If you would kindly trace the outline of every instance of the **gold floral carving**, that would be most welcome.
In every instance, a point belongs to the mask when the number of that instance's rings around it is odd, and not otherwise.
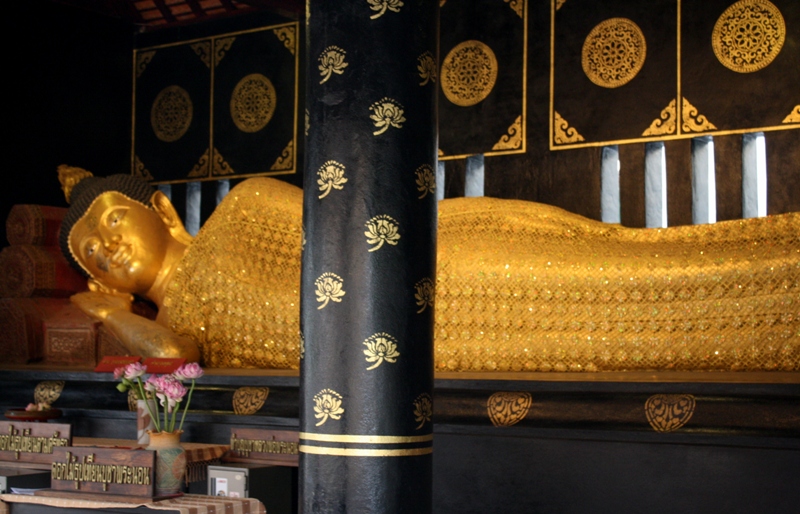
[[[684,426],[691,418],[697,405],[694,396],[687,394],[657,394],[649,397],[645,404],[645,411],[648,422],[655,431],[660,432],[672,432]]]
[[[133,412],[137,412],[137,394],[133,387],[128,390],[127,399],[128,407],[129,411]]]
[[[708,121],[706,117],[702,115],[700,115],[698,109],[693,106],[686,98],[682,98],[682,128],[684,132],[701,132],[716,129],[717,127]]]
[[[144,164],[136,154],[134,157],[134,162],[133,175],[144,179],[150,181],[154,178],[150,172],[146,168]]]
[[[292,55],[295,55],[295,28],[291,26],[287,26],[289,27],[284,27],[273,29],[273,33],[277,36],[279,40],[283,42],[285,47],[290,51]]]
[[[365,369],[372,370],[381,365],[384,361],[390,363],[395,363],[400,354],[397,350],[397,340],[389,334],[381,332],[374,334],[365,340],[363,343],[367,348],[363,351],[366,356],[366,361],[375,364]]]
[[[343,400],[342,396],[334,390],[328,389],[323,389],[313,397],[315,404],[314,409],[316,418],[321,420],[314,426],[319,426],[325,423],[328,419],[339,420],[345,411],[342,406]]]
[[[147,65],[152,60],[156,53],[155,51],[148,51],[144,52],[138,52],[137,56],[136,77],[139,78],[145,70]]]
[[[674,98],[666,108],[661,111],[660,117],[656,119],[651,123],[650,127],[643,132],[642,136],[655,136],[675,133],[677,125],[676,101]]]
[[[370,117],[375,127],[379,128],[372,135],[379,135],[386,131],[390,126],[401,129],[403,124],[406,120],[404,116],[404,109],[400,103],[390,98],[385,97],[379,101],[374,103],[369,108],[373,113]]]
[[[532,403],[532,397],[530,393],[526,392],[499,392],[492,395],[487,401],[487,409],[489,417],[494,426],[501,427],[507,427],[518,423],[523,420],[530,410]]]
[[[367,238],[368,245],[377,245],[367,251],[371,252],[376,251],[382,247],[384,243],[392,245],[397,245],[400,238],[398,231],[399,227],[398,222],[388,215],[380,215],[372,218],[366,222],[367,231],[364,233]]]
[[[287,170],[291,170],[294,165],[294,149],[293,145],[295,141],[291,140],[284,149],[281,154],[276,160],[270,168],[271,171]]]
[[[604,21],[593,28],[585,39],[582,50],[582,67],[587,77],[595,84],[601,87],[610,88],[619,87],[627,83],[635,77],[641,69],[646,59],[646,44],[644,35],[639,27],[632,20],[625,18],[612,18]]]
[[[484,100],[491,92],[496,82],[498,70],[498,64],[495,54],[489,46],[477,40],[467,40],[457,45],[448,53],[443,62],[440,75],[442,89],[447,99],[458,106],[472,106]]]
[[[205,65],[210,68],[211,66],[211,41],[202,41],[190,45],[192,49]]]
[[[414,420],[420,424],[416,427],[416,431],[422,428],[424,424],[432,421],[433,409],[433,404],[431,396],[427,393],[423,393],[416,398],[413,403],[414,407],[413,413],[415,418]]]
[[[436,186],[435,176],[430,165],[426,164],[423,164],[415,170],[417,190],[422,193],[418,198],[421,199],[430,194],[434,193]]]
[[[433,55],[428,51],[418,57],[418,63],[417,68],[420,78],[424,80],[419,85],[423,86],[430,82],[435,83],[437,79],[437,67]]]
[[[509,5],[514,12],[522,19],[523,14],[524,0],[504,0],[505,3],[509,3]]]
[[[554,137],[554,142],[557,144],[564,144],[584,141],[584,138],[579,134],[575,128],[570,127],[568,122],[560,116],[558,112],[555,112],[554,127],[555,132]]]
[[[783,119],[782,123],[800,123],[800,105],[798,105],[793,108],[792,112]]]
[[[372,11],[380,11],[370,17],[370,19],[376,19],[380,17],[388,10],[397,13],[404,4],[401,0],[366,0]]]
[[[232,401],[233,408],[235,415],[252,415],[259,411],[263,406],[269,394],[269,387],[248,387],[239,387],[234,393]]]
[[[317,182],[319,189],[323,193],[317,197],[321,199],[325,197],[330,193],[332,189],[342,190],[348,179],[344,177],[345,169],[345,165],[333,160],[331,160],[324,163],[319,169],[317,173],[318,177]]]
[[[712,33],[712,47],[715,55],[721,64],[733,71],[740,73],[748,73],[757,71],[769,65],[779,55],[786,38],[786,28],[783,16],[777,7],[767,0],[740,0],[727,8],[717,20]]]
[[[318,59],[320,63],[318,68],[322,77],[321,84],[329,80],[333,73],[340,75],[343,74],[344,70],[350,63],[345,62],[346,51],[336,46],[329,46],[323,50]]]
[[[556,10],[558,10],[563,6],[566,1],[567,0],[556,0]]]
[[[438,157],[442,157],[446,155],[442,149],[438,149],[437,152]]]
[[[217,176],[222,176],[227,175],[234,174],[234,170],[230,166],[224,159],[220,152],[215,148],[214,149],[213,156],[211,165],[212,167],[212,175]]]
[[[34,389],[34,399],[36,403],[43,403],[51,405],[60,397],[65,385],[65,381],[42,381],[37,384]]]
[[[227,38],[222,38],[215,40],[214,66],[217,66],[225,55],[227,51],[231,48],[233,43],[236,38],[234,37],[229,37]]]
[[[506,135],[501,136],[500,140],[492,147],[492,150],[512,150],[521,148],[522,144],[522,117],[520,114],[508,129]]]
[[[207,149],[189,173],[187,178],[194,178],[207,177],[209,176],[210,156],[210,149]]]
[[[151,107],[151,125],[156,136],[160,140],[166,142],[173,142],[180,139],[190,127],[193,116],[193,106],[191,98],[186,90],[177,85],[170,85],[158,93]]]
[[[421,308],[416,313],[421,313],[428,307],[433,308],[435,297],[435,289],[433,281],[427,277],[415,284],[415,297],[416,305]]]
[[[346,292],[342,289],[343,285],[343,279],[335,274],[328,272],[323,274],[315,281],[317,301],[322,303],[317,307],[318,311],[328,305],[329,301],[340,303]]]
[[[271,81],[264,75],[257,73],[253,73],[242,78],[233,89],[230,101],[230,113],[234,123],[242,132],[253,133],[258,131],[268,124],[274,113],[276,105],[276,91]]]

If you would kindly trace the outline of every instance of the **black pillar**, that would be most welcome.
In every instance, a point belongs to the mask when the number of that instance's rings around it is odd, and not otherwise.
[[[436,229],[435,177],[437,144],[436,104],[439,0],[309,0],[307,4],[307,129],[304,202],[304,245],[301,300],[301,326],[300,503],[302,512],[429,513],[432,507],[433,286],[435,281]]]

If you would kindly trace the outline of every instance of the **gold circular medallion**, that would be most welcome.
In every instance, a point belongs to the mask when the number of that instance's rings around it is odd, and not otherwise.
[[[179,140],[186,132],[190,126],[193,116],[193,104],[187,91],[179,86],[173,85],[165,88],[158,94],[153,103],[151,110],[151,124],[155,134],[158,139],[165,142],[173,142]]]
[[[491,92],[496,82],[498,70],[498,63],[495,55],[491,48],[478,40],[467,40],[456,46],[448,53],[443,62],[440,75],[442,89],[447,99],[458,106],[472,106],[484,100]]]
[[[607,88],[615,88],[626,84],[636,76],[643,66],[646,56],[646,44],[644,35],[639,27],[632,21],[626,18],[612,18],[602,22],[593,28],[585,40],[582,49],[582,66],[585,74],[596,85]]]
[[[234,123],[241,131],[251,133],[259,131],[266,126],[274,114],[276,103],[276,91],[271,81],[266,77],[258,73],[254,73],[246,76],[240,80],[233,90],[230,102],[230,111]]]
[[[727,68],[739,73],[748,73],[757,71],[769,65],[777,56],[781,50],[786,36],[786,28],[783,16],[776,6],[767,0],[740,0],[727,8],[716,22],[712,34],[712,48],[719,62]]]

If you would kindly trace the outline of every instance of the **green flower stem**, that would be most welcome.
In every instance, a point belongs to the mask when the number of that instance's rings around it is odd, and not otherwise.
[[[184,410],[182,414],[181,422],[178,430],[182,430],[182,428],[185,418],[186,413],[188,410],[189,404],[190,404],[194,388],[195,388],[195,379],[192,379],[191,385],[187,399],[187,402],[184,408]]]
[[[169,427],[169,432],[173,432],[174,430],[174,426],[176,421],[177,413],[180,407],[180,402],[177,402],[174,408],[173,407],[172,418]]]
[[[161,431],[159,426],[158,417],[157,404],[155,405],[156,409],[156,415],[154,416],[153,412],[150,407],[149,402],[142,385],[141,379],[137,376],[137,383],[141,399],[145,401],[146,407],[152,419],[157,431]]]

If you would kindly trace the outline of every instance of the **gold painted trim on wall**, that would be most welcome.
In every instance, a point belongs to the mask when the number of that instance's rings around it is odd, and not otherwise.
[[[379,444],[413,443],[433,441],[433,434],[417,436],[391,436],[369,435],[349,435],[327,434],[317,434],[304,432],[300,432],[299,436],[301,440],[344,443]]]
[[[353,457],[390,457],[419,456],[432,454],[434,448],[430,447],[404,450],[406,449],[377,450],[371,449],[356,449],[334,448],[300,445],[298,449],[300,453],[323,455]]]

